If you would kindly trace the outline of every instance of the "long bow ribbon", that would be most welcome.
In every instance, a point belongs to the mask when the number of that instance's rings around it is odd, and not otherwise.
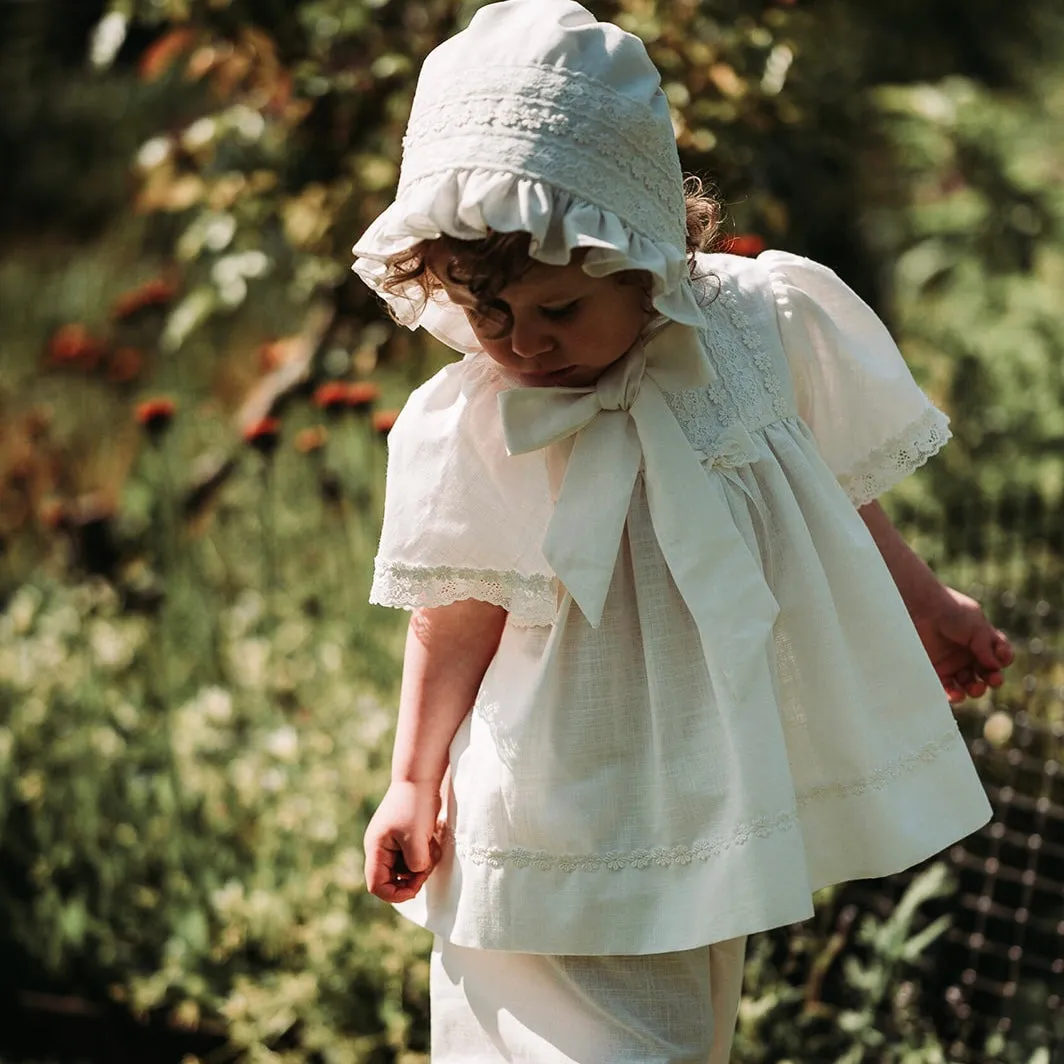
[[[733,691],[758,667],[779,607],[730,510],[723,477],[708,475],[662,394],[710,384],[713,374],[695,329],[672,323],[644,344],[637,345],[590,387],[517,388],[500,393],[499,402],[505,441],[510,454],[530,453],[575,435],[572,452],[543,547],[544,556],[589,623],[597,628],[601,621],[638,472],[644,466],[649,511],[656,538],[674,581],[695,620],[712,674],[727,680]],[[740,425],[731,426],[722,453],[709,461],[723,470],[759,459],[756,443]]]

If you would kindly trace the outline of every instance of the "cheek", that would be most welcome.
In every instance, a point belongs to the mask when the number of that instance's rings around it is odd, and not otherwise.
[[[504,340],[494,339],[478,334],[477,339],[483,349],[493,360],[507,366],[514,362],[513,356],[508,339]]]
[[[586,334],[586,341],[600,354],[600,361],[609,362],[616,360],[629,350],[636,341],[647,319],[647,315],[636,305],[626,304],[615,308],[599,317],[597,321],[589,324]]]

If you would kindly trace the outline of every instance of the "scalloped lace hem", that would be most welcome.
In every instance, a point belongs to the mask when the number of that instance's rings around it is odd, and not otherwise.
[[[755,839],[762,839],[800,827],[800,811],[805,807],[828,800],[858,797],[871,791],[882,790],[918,767],[928,765],[955,744],[964,741],[956,728],[952,726],[948,732],[866,776],[853,781],[811,788],[798,796],[797,809],[759,818],[740,825],[725,836],[699,840],[689,846],[653,847],[628,851],[614,851],[598,854],[560,854],[517,847],[508,849],[494,848],[455,839],[456,855],[474,864],[500,869],[511,867],[570,873],[667,867],[707,861]]]
[[[369,600],[373,604],[404,609],[432,608],[470,599],[482,601],[507,609],[514,623],[526,627],[549,626],[554,622],[557,606],[557,594],[554,578],[541,575],[525,575],[514,572],[446,567],[428,567],[377,561]]]
[[[854,470],[839,476],[839,482],[855,506],[860,507],[872,502],[924,464],[940,450],[951,437],[948,416],[932,406],[915,422],[864,459]]]

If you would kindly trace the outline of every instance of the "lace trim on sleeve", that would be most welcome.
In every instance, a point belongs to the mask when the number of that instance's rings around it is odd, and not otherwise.
[[[931,406],[918,420],[863,459],[853,470],[839,476],[839,482],[857,508],[870,503],[924,464],[940,450],[951,437],[948,416]]]
[[[553,578],[541,575],[524,575],[516,572],[444,567],[426,567],[377,560],[369,602],[379,605],[408,609],[437,607],[468,599],[474,599],[506,608],[515,623],[523,627],[549,626],[554,622],[557,606],[556,586]]]

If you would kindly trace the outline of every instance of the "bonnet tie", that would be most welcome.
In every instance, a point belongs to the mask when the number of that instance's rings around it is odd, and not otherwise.
[[[713,375],[695,329],[671,323],[609,368],[595,384],[585,387],[525,387],[500,392],[499,403],[504,436],[509,454],[529,453],[576,435],[554,513],[543,543],[543,555],[592,627],[600,626],[636,479],[643,466],[651,524],[670,573],[697,625],[712,677],[724,677],[733,693],[764,663],[763,653],[779,607],[731,513],[722,476],[706,471],[662,394],[707,385]],[[731,425],[719,470],[758,460],[757,448],[747,430]]]

